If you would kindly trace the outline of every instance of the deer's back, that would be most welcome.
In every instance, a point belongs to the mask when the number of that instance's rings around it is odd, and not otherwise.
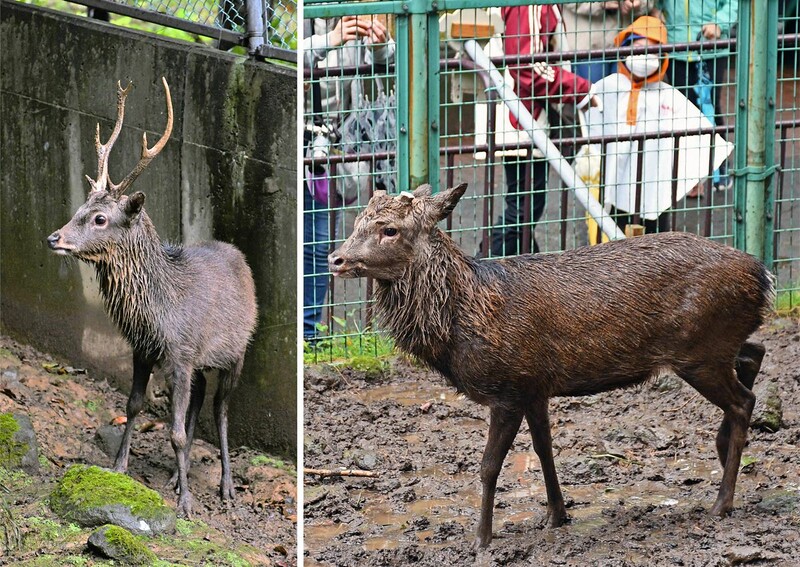
[[[497,398],[512,397],[523,392],[551,395],[595,393],[644,380],[659,370],[681,364],[733,360],[743,341],[759,326],[772,294],[770,275],[759,261],[741,252],[686,233],[666,233],[569,251],[558,255],[535,255],[497,261],[481,269],[490,272],[494,297],[501,303],[475,318],[470,315],[458,323],[449,364],[453,382],[467,390],[474,387],[476,399],[484,395]]]
[[[175,264],[181,266],[178,274],[181,279],[175,298],[175,304],[166,309],[165,332],[170,336],[173,350],[177,349],[184,355],[192,359],[195,366],[213,368],[228,367],[243,355],[255,327],[257,311],[254,284],[251,271],[242,253],[233,245],[215,241],[181,248],[178,253],[180,257]]]

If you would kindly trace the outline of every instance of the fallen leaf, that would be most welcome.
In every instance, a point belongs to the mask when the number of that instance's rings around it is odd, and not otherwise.
[[[157,431],[164,429],[165,425],[163,421],[158,420],[154,420],[145,423],[140,426],[139,429],[140,432]]]

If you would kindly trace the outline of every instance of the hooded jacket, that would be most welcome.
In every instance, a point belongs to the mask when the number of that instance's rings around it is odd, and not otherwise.
[[[598,154],[603,151],[604,169],[604,203],[627,213],[638,213],[645,219],[654,220],[686,195],[691,188],[717,168],[731,152],[733,146],[716,134],[713,145],[711,135],[693,135],[688,132],[712,128],[711,122],[679,91],[661,80],[668,66],[664,60],[660,70],[643,80],[635,81],[624,65],[619,65],[619,72],[608,76],[593,85],[592,91],[601,100],[601,105],[586,110],[586,121],[590,136],[604,136],[617,140],[592,149]],[[616,37],[615,44],[622,45],[632,35],[647,37],[661,44],[667,39],[663,25],[656,18],[642,17]],[[630,140],[631,135],[658,135],[642,142]]]
[[[514,63],[519,57],[558,50],[557,39],[564,27],[558,7],[550,5],[521,6],[503,7],[501,12],[505,24],[504,43],[505,60],[510,73],[514,80],[514,90],[534,119],[538,118],[547,103],[577,103],[579,107],[587,104],[591,83],[560,66],[551,65],[546,62],[526,63]],[[516,119],[512,114],[511,122],[514,127],[520,129]]]
[[[651,16],[643,16],[636,19],[633,23],[618,34],[614,40],[614,46],[619,47],[628,44],[631,36],[645,38],[658,45],[664,45],[667,41],[667,30],[659,19]],[[669,60],[667,54],[659,54],[662,61],[660,71],[642,79],[635,79],[627,68],[621,61],[618,65],[618,72],[626,76],[631,82],[632,88],[627,110],[627,123],[635,126],[637,119],[637,108],[639,91],[647,83],[655,83],[662,80],[668,68]]]

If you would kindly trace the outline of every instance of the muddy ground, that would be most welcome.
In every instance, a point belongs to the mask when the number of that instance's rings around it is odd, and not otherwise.
[[[328,469],[370,469],[378,478],[305,476],[304,560],[307,567],[322,565],[574,565],[633,566],[800,565],[800,321],[777,318],[758,333],[768,350],[754,391],[764,399],[768,384],[775,384],[783,407],[783,424],[777,433],[751,428],[737,487],[734,513],[723,520],[709,515],[722,476],[713,442],[723,414],[675,377],[664,377],[638,387],[589,397],[555,399],[550,404],[556,465],[572,522],[558,529],[544,528],[545,502],[543,478],[524,423],[499,478],[494,523],[494,540],[487,551],[476,552],[473,546],[480,497],[479,465],[487,429],[488,410],[454,394],[442,378],[403,361],[393,361],[388,371],[376,378],[360,372],[316,366],[305,370],[305,467]]]
[[[31,565],[112,565],[86,551],[88,532],[62,522],[50,512],[46,500],[65,468],[74,463],[111,467],[114,459],[99,448],[95,435],[98,429],[125,413],[126,395],[70,366],[68,361],[54,359],[0,335],[0,412],[23,412],[32,420],[39,447],[40,472],[31,479],[5,475],[0,480],[0,533],[6,540],[0,542],[0,564]],[[220,470],[218,451],[212,444],[197,439],[193,447],[189,481],[194,499],[192,522],[179,522],[177,535],[148,539],[146,543],[166,565],[236,566],[259,565],[296,565],[296,474],[293,464],[246,448],[232,450],[232,466],[236,495],[233,504],[223,504],[218,497]],[[159,492],[174,510],[177,498],[173,491],[164,487],[174,467],[174,457],[169,440],[166,405],[162,399],[153,405],[158,414],[144,412],[136,421],[140,430],[134,433],[129,470],[130,476]]]

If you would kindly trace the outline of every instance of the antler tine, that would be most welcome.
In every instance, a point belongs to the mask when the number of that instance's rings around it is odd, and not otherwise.
[[[87,175],[86,177],[90,184],[93,191],[105,190],[109,182],[108,173],[108,158],[112,148],[118,137],[122,127],[124,116],[125,100],[132,87],[133,83],[129,82],[128,86],[123,89],[120,81],[118,81],[117,90],[117,119],[113,130],[107,142],[102,144],[100,138],[100,123],[97,124],[95,136],[95,147],[98,159],[98,170],[97,179],[93,180]]]
[[[171,134],[173,123],[173,111],[170,90],[166,80],[163,76],[162,81],[164,87],[166,98],[166,105],[168,117],[166,128],[164,133],[156,144],[148,150],[146,133],[143,133],[142,142],[142,154],[140,160],[131,172],[117,185],[109,181],[112,194],[117,198],[125,192],[148,165],[152,159],[158,155],[166,144]]]

